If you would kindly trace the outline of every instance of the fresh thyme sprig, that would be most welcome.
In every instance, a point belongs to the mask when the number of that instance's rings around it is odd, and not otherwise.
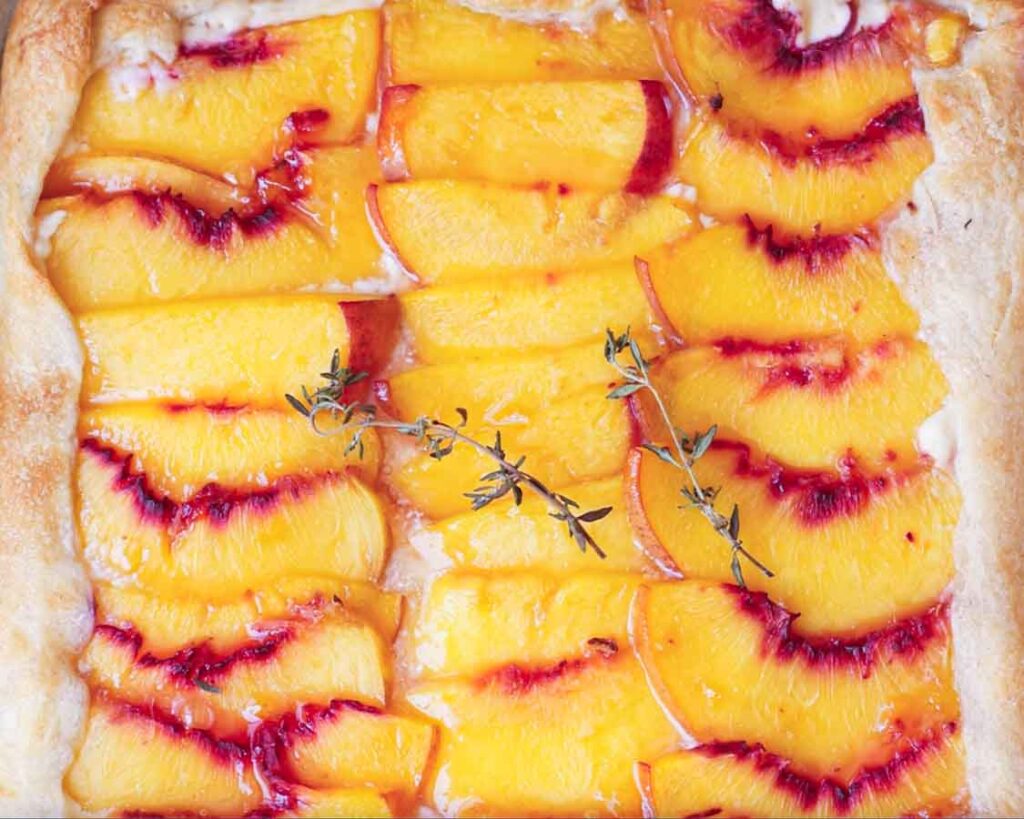
[[[565,495],[550,489],[539,479],[524,469],[525,455],[512,461],[503,447],[500,431],[496,433],[494,443],[488,446],[461,431],[468,424],[468,412],[461,407],[455,410],[460,419],[457,425],[422,416],[409,423],[381,416],[375,405],[358,401],[345,401],[348,388],[366,379],[367,373],[353,371],[341,365],[339,352],[335,350],[329,370],[320,374],[326,383],[311,392],[303,385],[300,398],[290,394],[285,396],[292,407],[309,419],[312,428],[320,435],[334,435],[350,432],[352,436],[345,448],[346,455],[356,450],[361,458],[364,453],[363,437],[367,429],[383,429],[414,438],[433,459],[440,460],[451,454],[457,444],[465,445],[495,462],[496,469],[483,475],[475,489],[464,493],[475,511],[511,494],[517,507],[523,500],[525,487],[543,499],[550,508],[550,516],[565,523],[570,537],[583,552],[590,550],[602,559],[607,556],[584,525],[600,521],[612,511],[610,506],[579,513],[579,504]]]
[[[646,391],[651,397],[672,442],[671,448],[651,443],[642,444],[646,449],[665,462],[685,473],[688,483],[682,487],[681,493],[687,502],[681,509],[696,508],[731,548],[731,568],[733,576],[740,587],[746,588],[740,557],[744,558],[769,578],[774,576],[773,572],[747,550],[740,537],[740,514],[738,506],[734,504],[728,519],[717,510],[714,504],[720,488],[702,485],[695,474],[694,465],[709,449],[717,432],[717,424],[702,432],[697,432],[691,437],[673,425],[664,400],[650,379],[650,366],[628,328],[624,334],[618,335],[607,329],[604,353],[606,359],[624,379],[624,383],[614,388],[607,396],[612,399],[624,399],[640,391]],[[623,353],[627,353],[631,363],[622,363]]]

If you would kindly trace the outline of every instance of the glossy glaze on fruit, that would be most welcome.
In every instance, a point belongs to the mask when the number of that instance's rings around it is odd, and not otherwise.
[[[951,545],[959,504],[955,481],[914,448],[915,431],[944,401],[946,384],[880,257],[880,232],[932,155],[909,69],[955,59],[957,17],[925,7],[899,6],[888,20],[801,47],[798,18],[764,0],[666,0],[599,13],[587,29],[484,13],[440,0],[387,0],[382,8],[302,21],[183,47],[163,78],[125,96],[108,70],[89,79],[67,151],[49,172],[38,214],[44,265],[79,325],[86,358],[75,494],[82,556],[94,581],[96,628],[79,666],[92,691],[90,719],[65,787],[86,810],[132,815],[378,816],[428,811],[469,816],[943,815],[963,810],[963,759],[950,666]],[[578,550],[540,497],[471,511],[465,496],[493,466],[466,448],[438,461],[393,432],[367,432],[359,452],[349,436],[319,438],[283,396],[317,380],[337,348],[340,364],[369,374],[345,395],[406,421],[467,411],[466,433],[502,444],[537,477],[587,508],[613,508],[589,529],[608,557]],[[680,496],[684,477],[641,444],[666,442],[650,396],[608,400],[616,376],[601,355],[607,328],[633,330],[674,423],[688,432],[718,424],[718,439],[696,467],[724,510],[738,504],[746,546],[775,571],[771,578],[745,564],[746,590],[736,586],[727,545]],[[947,37],[921,35],[937,19]]]

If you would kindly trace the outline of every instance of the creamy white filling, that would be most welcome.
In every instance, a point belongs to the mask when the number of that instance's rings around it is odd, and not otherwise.
[[[33,250],[37,259],[42,261],[47,259],[52,251],[51,240],[68,215],[67,211],[61,210],[55,210],[40,219],[37,226]]]
[[[626,12],[621,0],[569,0],[556,4],[538,5],[534,7],[516,7],[502,5],[502,0],[455,0],[460,5],[475,12],[489,14],[517,22],[532,24],[550,24],[563,26],[584,31],[593,29],[597,17],[610,12],[618,18],[624,17]]]
[[[948,403],[926,420],[917,431],[916,444],[918,451],[931,457],[937,465],[952,472],[957,450],[957,429],[955,413]]]
[[[797,45],[802,47],[840,35],[849,25],[852,13],[851,4],[846,0],[771,0],[775,9],[795,15],[800,23],[800,30],[797,35]],[[890,15],[889,0],[860,0],[855,31],[867,28],[874,28],[884,24]]]
[[[216,42],[244,29],[291,23],[323,16],[329,16],[354,11],[379,8],[383,0],[194,0],[186,9],[183,21],[183,42],[187,45],[208,42]]]

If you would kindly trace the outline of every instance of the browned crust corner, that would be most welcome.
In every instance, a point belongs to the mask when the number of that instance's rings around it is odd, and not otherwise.
[[[89,66],[93,0],[23,0],[16,10],[5,52],[0,103],[0,343],[0,575],[4,587],[0,599],[0,701],[0,814],[42,816],[68,813],[61,783],[84,722],[88,694],[74,667],[74,658],[91,630],[90,589],[76,557],[71,478],[83,355],[71,319],[31,259],[32,216],[46,170],[53,160],[71,124]]]
[[[957,433],[956,471],[964,500],[955,540],[956,575],[953,610],[954,660],[967,753],[967,779],[975,815],[1010,816],[1024,814],[1024,431],[1024,39],[1024,6],[1019,2],[961,2],[978,31],[966,44],[961,64],[946,70],[922,72],[915,78],[937,159],[915,185],[912,208],[905,208],[885,234],[887,265],[922,318],[922,330],[951,384],[950,405]]]

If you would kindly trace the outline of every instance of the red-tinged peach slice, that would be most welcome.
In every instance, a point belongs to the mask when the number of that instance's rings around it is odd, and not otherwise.
[[[320,574],[347,580],[377,580],[383,567],[388,547],[388,531],[383,507],[378,497],[355,478],[334,474],[315,479],[285,479],[262,490],[238,492],[212,484],[181,503],[152,491],[145,474],[134,471],[129,457],[87,442],[80,454],[78,472],[78,515],[84,556],[96,579],[132,584],[165,595],[186,594],[223,602],[286,577]]]
[[[596,385],[567,398],[559,399],[527,416],[519,413],[511,416],[501,411],[502,424],[474,425],[475,434],[489,440],[500,430],[506,451],[515,457],[525,457],[528,471],[551,488],[606,477],[620,471],[636,436],[635,422],[629,410],[621,403],[607,400],[605,385]],[[430,518],[439,519],[466,511],[470,502],[463,494],[478,486],[482,475],[494,470],[492,459],[464,447],[457,447],[452,454],[439,461],[424,453],[417,453],[392,470],[389,479],[391,486]],[[567,537],[566,548],[577,548]]]
[[[769,579],[747,563],[743,574],[750,589],[765,591],[790,611],[801,613],[793,627],[801,634],[854,634],[880,628],[900,617],[926,609],[953,580],[952,541],[960,504],[955,483],[946,472],[921,468],[866,475],[853,468],[838,472],[797,471],[769,461],[755,462],[745,447],[714,448],[702,457],[696,468],[701,485],[721,487],[717,503],[725,510],[740,506],[744,544],[775,574]],[[638,540],[656,562],[670,566],[686,577],[730,581],[732,576],[727,546],[696,509],[683,509],[680,473],[651,453],[637,449],[631,454],[627,474],[627,507]]]
[[[752,226],[719,225],[652,253],[637,264],[641,282],[646,285],[652,306],[658,307],[673,334],[688,344],[709,344],[725,336],[751,339],[765,343],[843,335],[863,345],[888,337],[914,336],[919,322],[887,274],[873,240],[860,235],[818,237],[804,240],[776,238],[771,230],[759,231]]]
[[[944,603],[875,632],[851,639],[831,637],[801,638],[792,632],[793,617],[760,593],[703,581],[681,581],[642,588],[636,597],[633,618],[635,646],[661,702],[699,743],[743,741],[763,744],[767,750],[788,758],[809,776],[851,777],[859,769],[885,763],[902,737],[915,738],[932,727],[957,717],[957,700],[952,681],[948,606]]]
[[[945,379],[925,345],[916,341],[890,341],[856,352],[838,345],[793,343],[769,347],[727,340],[715,347],[687,349],[670,355],[656,370],[655,379],[664,394],[672,420],[687,430],[706,429],[716,423],[723,438],[745,442],[795,468],[832,469],[852,455],[866,469],[918,460],[913,438],[921,423],[939,409],[947,390]]]
[[[381,30],[379,11],[361,11],[240,33],[223,42],[183,49],[172,65],[110,67],[95,74],[86,85],[71,136],[73,144],[86,144],[93,152],[132,154],[170,159],[215,175],[231,174],[245,183],[256,170],[269,164],[276,149],[293,142],[349,142],[363,132],[367,112],[373,104]]]
[[[880,111],[914,93],[907,53],[902,50],[897,29],[902,24],[895,19],[878,28],[868,28],[803,47],[796,45],[800,22],[793,13],[778,10],[770,0],[658,0],[653,18],[666,29],[672,56],[680,68],[691,93],[702,99],[716,98],[718,107],[730,118],[758,122],[761,126],[802,139],[809,132],[840,139],[861,130]]]
[[[143,638],[135,632],[98,625],[79,663],[89,685],[111,692],[115,697],[144,707],[153,705],[191,727],[213,731],[220,736],[244,737],[251,721],[280,718],[298,703],[348,699],[378,707],[384,704],[386,677],[384,646],[378,635],[367,625],[338,614],[315,621],[293,621],[268,627],[268,631],[231,654],[217,655],[201,643],[162,658],[142,651]]]
[[[464,282],[454,285],[422,288],[403,294],[400,298],[404,320],[411,333],[418,360],[429,363],[497,355],[513,355],[534,350],[563,348],[589,341],[588,349],[596,364],[604,365],[604,376],[609,374],[598,344],[608,327],[632,327],[639,340],[650,323],[650,311],[630,263],[596,270]]]
[[[376,479],[381,454],[379,439],[371,429],[363,437],[363,452],[344,452],[351,439],[345,435],[322,437],[313,433],[308,421],[292,409],[268,409],[140,404],[120,404],[83,410],[79,420],[79,438],[132,455],[133,466],[146,476],[153,490],[176,500],[190,498],[211,483],[239,490],[260,490],[285,477],[317,477],[329,473],[351,473],[369,483]]]
[[[770,223],[781,229],[807,235],[820,231],[830,234],[853,232],[907,201],[916,178],[932,162],[933,155],[916,98],[910,98],[879,115],[863,132],[845,141],[827,141],[799,147],[786,146],[771,134],[754,135],[728,129],[720,115],[704,114],[695,118],[678,170],[684,181],[696,187],[703,211],[721,219],[737,219],[748,214],[760,227]]]
[[[203,644],[216,653],[228,653],[251,641],[253,628],[261,624],[280,622],[298,618],[314,619],[339,608],[353,618],[361,620],[372,626],[386,643],[390,643],[397,633],[402,613],[402,597],[397,594],[382,592],[374,584],[340,580],[328,577],[283,578],[270,588],[253,591],[236,600],[215,604],[205,599],[190,597],[162,597],[133,589],[102,584],[93,587],[97,624],[133,630],[142,637],[141,652],[165,657],[189,645]]]
[[[672,152],[672,127],[665,91],[657,81],[594,81],[586,82],[505,83],[496,85],[394,86],[384,92],[377,144],[385,177],[391,180],[438,178],[462,178],[521,185],[556,183],[587,189],[620,189],[643,194],[657,189],[668,171]]]
[[[270,730],[279,746],[278,759],[287,778],[314,788],[342,788],[369,787],[382,792],[412,795],[418,791],[434,744],[435,730],[431,724],[417,719],[389,714],[355,701],[335,700],[325,707],[303,705]]]
[[[289,807],[282,811],[273,813],[282,819],[391,819],[394,815],[386,799],[374,790],[366,788],[348,788],[317,790],[301,787],[290,786],[287,791],[291,797]]]
[[[239,188],[213,176],[201,173],[171,162],[141,157],[80,154],[73,154],[56,161],[47,174],[42,194],[43,199],[64,198],[87,193],[108,197],[137,192],[154,196],[172,190],[204,210],[219,212],[240,208],[246,204],[246,197]]]
[[[812,778],[802,775],[789,761],[743,742],[711,744],[673,754],[638,767],[638,779],[644,798],[645,817],[742,816],[802,817],[959,816],[969,812],[964,788],[964,744],[955,723],[935,727],[921,737],[896,744],[891,757],[880,764],[859,769],[852,777],[841,780],[834,777]]]
[[[453,283],[470,279],[601,266],[630,260],[637,255],[687,234],[695,221],[687,204],[668,196],[643,197],[631,194],[559,190],[554,185],[543,190],[527,190],[488,183],[458,180],[424,180],[372,187],[368,191],[368,207],[382,238],[410,273],[425,283]]]
[[[618,477],[565,487],[563,491],[586,511],[612,507],[612,511],[603,519],[588,525],[588,530],[606,554],[605,560],[595,560],[593,555],[572,547],[566,536],[565,524],[550,517],[550,507],[539,497],[527,496],[518,507],[512,500],[497,502],[482,510],[468,511],[427,527],[428,536],[456,567],[483,570],[537,570],[553,575],[564,575],[580,571],[641,572],[651,571],[653,567],[635,544],[625,507],[622,480]]]
[[[569,658],[542,669],[511,665],[485,677],[471,680],[439,680],[418,684],[407,697],[414,706],[443,725],[431,782],[428,786],[432,804],[445,816],[638,816],[641,810],[631,773],[636,760],[654,758],[677,747],[678,736],[651,693],[640,666],[624,646],[616,652]]]
[[[364,190],[378,175],[372,151],[361,148],[335,148],[309,152],[308,163],[297,171],[303,174],[301,198],[293,202],[225,202],[224,184],[172,164],[141,159],[104,157],[66,160],[75,184],[88,184],[102,193],[45,201],[38,210],[39,225],[55,224],[45,265],[50,278],[65,303],[76,312],[134,305],[148,302],[306,290],[349,291],[377,284],[384,290],[395,288],[380,269],[380,251],[365,214]],[[123,177],[111,177],[110,163],[118,163]]]
[[[544,667],[565,658],[615,650],[628,643],[628,622],[631,603],[641,580],[640,576],[605,573],[588,573],[563,579],[537,573],[485,574],[463,572],[446,573],[433,582],[425,596],[413,632],[413,658],[417,671],[425,676],[474,676],[511,664]]]
[[[159,718],[146,709],[94,699],[89,715],[84,740],[66,776],[65,785],[69,796],[86,811],[93,813],[136,811],[149,814],[181,815],[194,812],[212,816],[239,816],[257,808],[262,800],[262,793],[252,772],[247,751],[231,743],[214,739],[204,732],[186,729],[172,720]]]
[[[336,298],[317,296],[281,296],[229,301],[178,302],[166,305],[93,312],[79,316],[78,323],[87,358],[83,387],[83,401],[92,405],[151,400],[171,402],[288,407],[284,394],[297,391],[296,378],[313,378],[324,369],[333,349],[341,350],[341,361],[359,371],[391,342],[391,332],[384,318],[395,306],[390,300],[338,303]]]
[[[475,12],[444,0],[402,0],[385,5],[386,60],[391,82],[433,84],[460,82],[501,82],[652,79],[660,78],[662,73],[644,15],[626,6],[597,16],[586,32],[568,25],[551,24],[537,25],[491,14]]]

